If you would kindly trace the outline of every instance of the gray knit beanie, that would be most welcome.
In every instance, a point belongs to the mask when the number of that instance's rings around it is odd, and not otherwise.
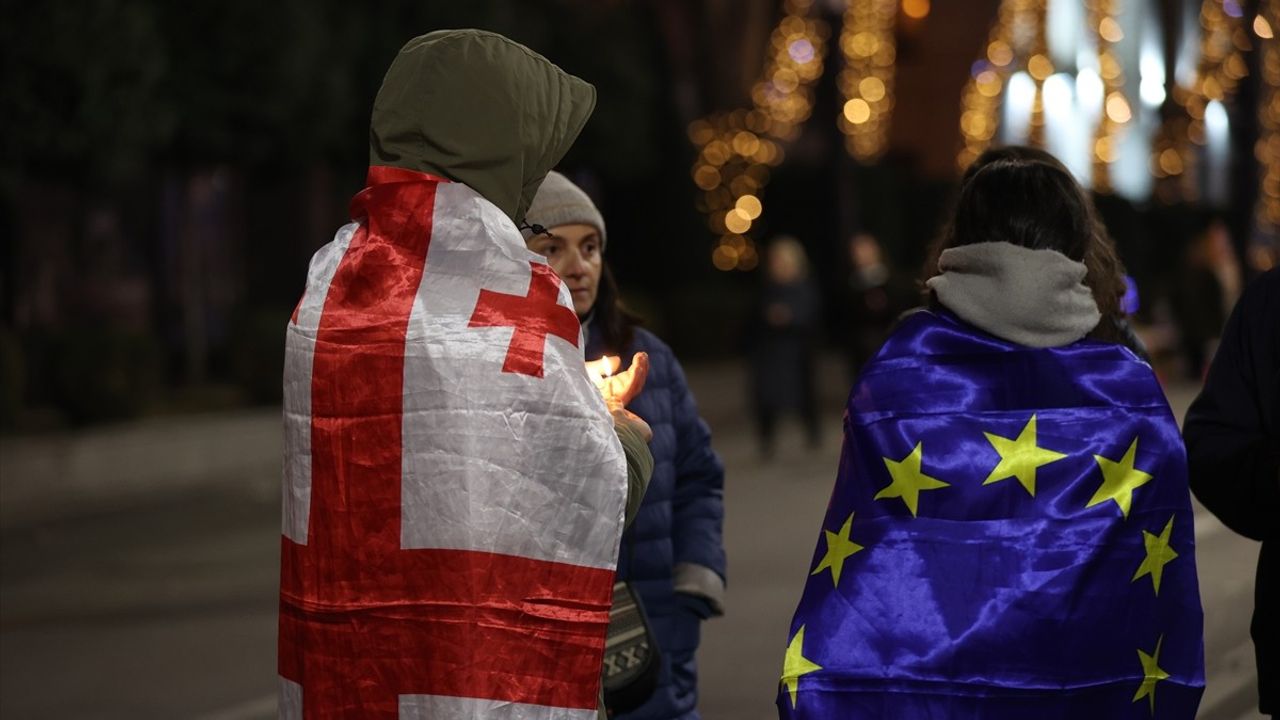
[[[546,229],[569,224],[584,224],[592,226],[599,231],[601,243],[601,251],[603,251],[607,240],[603,217],[587,194],[563,175],[552,170],[546,177],[536,194],[526,214],[525,222],[531,225],[539,225]],[[533,236],[533,231],[528,228],[523,228],[522,233],[526,240]]]

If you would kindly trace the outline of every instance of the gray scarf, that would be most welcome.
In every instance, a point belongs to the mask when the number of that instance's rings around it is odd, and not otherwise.
[[[1101,316],[1090,290],[1083,282],[1086,266],[1052,250],[1034,250],[1004,242],[986,242],[947,249],[941,254],[938,267],[940,274],[926,281],[942,305],[967,322],[995,336],[1026,346],[1041,348],[1068,345],[1082,338],[1097,326]]]

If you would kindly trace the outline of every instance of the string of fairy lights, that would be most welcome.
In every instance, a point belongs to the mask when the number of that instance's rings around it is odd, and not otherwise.
[[[1280,0],[1264,0],[1253,23],[1254,34],[1260,39],[1263,52],[1260,65],[1263,79],[1258,109],[1259,137],[1255,146],[1255,156],[1261,168],[1260,190],[1255,213],[1255,221],[1260,235],[1280,241],[1280,45],[1275,36],[1280,27]],[[1269,249],[1259,247],[1257,255],[1252,259],[1255,266],[1267,270],[1274,265],[1275,260]]]
[[[1038,144],[1043,142],[1043,81],[1053,73],[1053,65],[1047,54],[1047,45],[1044,33],[1044,20],[1047,9],[1046,0],[1003,0],[999,7],[996,21],[989,34],[984,57],[975,63],[961,95],[961,130],[963,146],[957,157],[957,165],[962,171],[990,146],[998,130],[1001,97],[1012,75],[1021,71],[1027,72],[1036,82],[1029,143]]]
[[[888,143],[889,118],[893,105],[893,90],[896,50],[894,27],[897,10],[897,0],[849,0],[845,10],[839,44],[844,64],[837,81],[844,102],[836,123],[846,137],[846,149],[856,160],[871,163],[883,154]]]
[[[1183,112],[1169,116],[1163,124],[1152,147],[1152,171],[1157,180],[1156,193],[1163,201],[1196,200],[1199,196],[1199,179],[1197,171],[1199,147],[1205,144],[1205,115],[1210,101],[1222,102],[1233,95],[1239,83],[1249,72],[1242,53],[1251,50],[1252,43],[1241,14],[1227,14],[1222,0],[1203,0],[1199,21],[1201,26],[1200,57],[1194,83],[1190,88],[1175,84],[1173,98]]]
[[[1110,166],[1118,156],[1119,137],[1132,118],[1133,113],[1124,91],[1125,81],[1123,67],[1116,55],[1115,46],[1124,39],[1124,32],[1117,19],[1120,8],[1120,0],[1087,0],[1089,23],[1096,42],[1099,73],[1103,86],[1103,109],[1095,131],[1092,161],[1092,186],[1103,193],[1111,190]]]
[[[696,205],[707,217],[709,228],[718,238],[710,259],[718,270],[753,270],[759,263],[755,242],[747,235],[763,211],[761,194],[769,179],[769,168],[781,162],[783,154],[782,142],[796,138],[801,124],[810,117],[813,105],[813,83],[822,76],[829,32],[826,23],[813,16],[813,0],[785,0],[783,17],[772,32],[763,78],[752,88],[752,108],[698,120],[689,126],[689,136],[698,149],[692,172],[694,183],[703,192]]]
[[[751,89],[751,107],[704,118],[690,124],[689,135],[697,150],[691,177],[701,193],[696,202],[716,240],[710,259],[717,269],[749,271],[761,260],[751,233],[764,208],[762,198],[771,170],[784,158],[784,145],[798,137],[800,127],[812,114],[814,86],[824,71],[830,29],[815,11],[815,0],[785,0],[781,19],[772,31],[762,77]],[[1200,12],[1200,59],[1191,85],[1173,84],[1171,98],[1182,111],[1166,114],[1150,146],[1156,197],[1163,201],[1198,200],[1197,160],[1206,141],[1205,115],[1210,102],[1226,102],[1249,72],[1243,54],[1254,48],[1254,38],[1273,41],[1260,43],[1262,74],[1258,139],[1255,152],[1262,174],[1255,222],[1263,235],[1280,238],[1280,45],[1273,38],[1280,25],[1280,0],[1263,0],[1252,24],[1238,12],[1227,12],[1233,0],[1203,0]],[[991,145],[1000,131],[1002,101],[1014,76],[1023,72],[1035,84],[1026,142],[1041,148],[1045,143],[1044,86],[1056,70],[1048,49],[1046,26],[1049,0],[1002,0],[982,54],[962,90],[960,128],[964,146],[955,158],[963,170]],[[908,21],[928,15],[930,0],[846,0],[838,42],[842,67],[836,82],[843,102],[836,121],[850,156],[862,163],[874,163],[886,150],[893,107],[896,58],[895,26],[900,11]],[[1125,91],[1126,75],[1116,47],[1126,36],[1118,18],[1124,13],[1123,0],[1084,0],[1089,33],[1096,46],[1098,79],[1102,82],[1102,110],[1092,138],[1092,186],[1105,193],[1111,190],[1111,167],[1118,157],[1119,143],[1136,114]]]

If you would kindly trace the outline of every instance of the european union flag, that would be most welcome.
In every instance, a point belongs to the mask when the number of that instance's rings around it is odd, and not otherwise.
[[[1029,349],[985,335],[943,312],[919,312],[905,320],[862,374],[848,401],[839,472],[800,603],[791,626],[778,701],[781,718],[977,719],[1194,718],[1204,684],[1202,628],[1185,454],[1175,421],[1150,368],[1121,346],[1086,340],[1060,349]]]

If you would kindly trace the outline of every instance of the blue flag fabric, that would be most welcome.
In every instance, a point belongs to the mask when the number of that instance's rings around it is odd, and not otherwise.
[[[1203,688],[1203,624],[1194,559],[1194,537],[1184,448],[1174,419],[1150,368],[1121,346],[1085,340],[1063,348],[1033,350],[976,331],[947,313],[921,311],[905,319],[860,377],[849,398],[838,476],[789,637],[778,701],[781,718],[977,719],[1194,718]]]

